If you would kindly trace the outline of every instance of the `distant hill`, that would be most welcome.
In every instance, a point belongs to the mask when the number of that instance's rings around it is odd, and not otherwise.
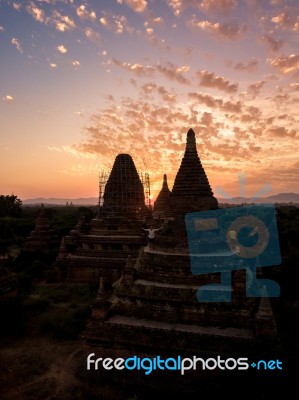
[[[53,198],[42,198],[28,199],[22,200],[23,205],[38,205],[42,204],[47,205],[64,205],[72,203],[74,205],[97,205],[98,203],[98,198],[94,197],[90,197],[92,198],[81,198],[73,199],[67,198],[69,199]]]
[[[258,204],[265,203],[299,203],[299,194],[295,193],[279,193],[281,194],[272,195],[272,196],[256,198],[236,197],[230,199],[218,198],[217,198],[219,203],[229,203],[233,204],[250,203],[254,203]]]
[[[253,203],[253,202],[257,204],[264,203],[299,203],[299,194],[295,193],[281,193],[274,195],[270,196],[256,199],[252,200],[252,198],[238,197],[230,198],[232,199],[217,198],[219,203],[239,204],[244,203]],[[28,199],[22,200],[24,205],[36,205],[41,204],[48,205],[64,205],[72,203],[74,205],[98,205],[98,197],[92,197],[90,198],[63,199],[59,198],[42,198]]]

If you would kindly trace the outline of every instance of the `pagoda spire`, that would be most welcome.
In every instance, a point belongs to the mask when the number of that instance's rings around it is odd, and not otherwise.
[[[167,180],[167,176],[168,175],[164,174],[162,188],[158,195],[154,204],[154,211],[156,215],[165,216],[169,214],[170,214],[170,208],[169,204],[170,200],[170,195],[171,193],[168,186]]]
[[[190,128],[187,133],[186,150],[186,151],[191,152],[197,152],[196,147],[196,140],[195,133],[192,128]]]
[[[185,152],[178,171],[176,175],[171,195],[171,205],[175,212],[179,214],[183,214],[187,212],[213,209],[218,207],[218,203],[213,194],[208,179],[197,152],[196,143],[196,137],[193,129],[188,129]]]

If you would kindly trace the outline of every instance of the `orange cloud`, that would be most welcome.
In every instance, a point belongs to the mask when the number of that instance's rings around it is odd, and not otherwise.
[[[141,13],[145,11],[147,7],[147,0],[123,0],[122,3],[124,3],[134,10],[136,12]]]
[[[111,62],[118,67],[134,73],[139,76],[144,76],[151,77],[154,71],[154,69],[153,67],[149,65],[145,66],[144,65],[135,63],[136,64],[125,63],[127,62],[122,62],[116,59],[112,59]]]
[[[271,36],[269,35],[262,35],[264,36],[260,36],[261,41],[265,42],[268,47],[272,52],[276,52],[277,51],[283,46],[284,42],[284,41],[280,39],[276,40]]]
[[[83,19],[87,19],[94,20],[96,19],[96,12],[94,11],[88,11],[86,6],[85,4],[81,4],[77,9],[76,11],[78,16]]]
[[[26,7],[27,12],[38,22],[42,23],[46,22],[46,18],[43,10],[42,9],[37,7],[33,2],[29,2],[29,3]]]
[[[200,4],[200,7],[203,11],[208,12],[227,12],[231,11],[235,8],[237,4],[236,0],[202,0]]]
[[[157,64],[156,67],[157,71],[158,71],[165,76],[170,80],[179,82],[186,85],[190,85],[190,80],[183,76],[183,74],[189,70],[189,66],[184,66],[180,67],[170,62],[166,62],[164,65],[160,64]]]
[[[73,29],[77,26],[76,25],[72,18],[66,15],[62,15],[59,11],[55,10],[53,14],[53,21],[55,26],[57,30],[62,32]]]
[[[233,70],[234,69],[238,71],[241,71],[252,72],[256,69],[258,65],[258,61],[254,58],[251,58],[247,63],[243,63],[241,62],[237,63],[233,66]]]
[[[297,136],[297,133],[295,129],[287,129],[286,127],[282,126],[280,127],[274,127],[268,130],[268,132],[272,135],[276,137],[291,137],[293,138]]]
[[[61,54],[66,54],[67,52],[67,48],[63,45],[59,45],[58,44],[57,49]]]
[[[267,82],[263,80],[249,85],[247,89],[247,92],[252,95],[252,97],[253,99],[257,97],[259,95],[262,88],[265,84]]]
[[[221,23],[219,22],[213,23],[207,20],[196,21],[194,17],[189,24],[194,28],[213,33],[220,38],[225,39],[233,40],[240,39],[246,31],[248,27],[244,26],[240,27],[237,23]]]
[[[100,41],[100,34],[92,29],[93,28],[87,27],[86,27],[84,31],[86,37],[91,41],[96,44],[98,44]]]
[[[298,31],[299,31],[299,17],[296,10],[289,9],[287,10],[282,12],[272,17],[271,21],[275,24],[280,28],[285,30]]]
[[[217,76],[212,72],[206,71],[208,70],[204,70],[202,71],[198,71],[197,70],[196,75],[200,80],[199,85],[204,87],[215,88],[224,91],[228,93],[232,93],[237,92],[238,88],[238,84],[232,84],[227,80],[221,76]]]
[[[11,42],[17,49],[20,53],[23,53],[23,50],[19,41],[17,38],[13,38],[12,37]]]
[[[11,102],[14,101],[14,97],[10,95],[6,95],[3,99],[3,101],[7,102]]]
[[[284,74],[289,74],[287,73],[295,72],[299,70],[299,55],[292,54],[288,56],[281,56],[274,59],[267,59],[268,62],[274,67]]]

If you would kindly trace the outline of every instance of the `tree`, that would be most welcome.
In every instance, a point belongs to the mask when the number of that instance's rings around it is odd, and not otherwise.
[[[16,217],[20,216],[22,212],[22,207],[21,209],[22,202],[17,196],[13,195],[0,195],[0,217]]]

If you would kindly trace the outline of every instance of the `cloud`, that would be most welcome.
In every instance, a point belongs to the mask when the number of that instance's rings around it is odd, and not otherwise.
[[[115,30],[116,33],[119,34],[123,33],[125,31],[123,30],[132,31],[132,30],[133,29],[128,26],[126,17],[122,15],[119,16],[114,16],[112,17],[113,19]]]
[[[176,93],[172,90],[171,92],[167,90],[164,86],[159,86],[153,82],[149,82],[140,86],[140,91],[142,94],[142,98],[148,97],[149,95],[156,94],[161,98],[164,103],[173,103],[175,102],[177,97]],[[137,88],[137,83],[134,79],[130,82]]]
[[[20,3],[15,3],[14,1],[13,6],[13,7],[16,11],[20,11],[20,10],[22,6]]]
[[[152,19],[151,22],[151,23],[156,24],[162,24],[164,21],[162,17],[156,17]]]
[[[287,128],[283,126],[284,127],[274,127],[268,130],[268,131],[272,136],[277,137],[289,137],[293,138],[297,136],[297,133],[295,129],[287,129]]]
[[[23,50],[18,39],[17,38],[13,38],[12,37],[11,42],[17,49],[20,53],[23,53]]]
[[[57,68],[57,64],[55,63],[50,63],[49,65],[51,69],[56,69]]]
[[[299,89],[299,83],[297,83],[293,82],[295,83],[290,83],[290,85],[289,85],[291,89],[298,91]]]
[[[224,13],[230,12],[234,9],[235,9],[237,4],[236,0],[202,0],[200,3],[200,7],[203,11],[208,12],[226,12]]]
[[[139,64],[138,63],[132,64],[124,62],[122,62],[116,59],[112,59],[111,62],[118,67],[126,70],[135,74],[139,76],[143,76],[150,77],[153,75],[154,69],[152,66]]]
[[[269,35],[262,35],[264,36],[260,36],[260,40],[266,43],[266,44],[271,51],[274,52],[278,51],[283,45],[284,43],[284,41],[280,39],[276,40],[272,37]]]
[[[100,43],[100,34],[92,29],[93,28],[87,27],[86,27],[84,31],[85,36],[91,41],[96,44]]]
[[[184,73],[189,71],[190,67],[188,66],[184,66],[180,67],[170,62],[166,62],[164,65],[160,64],[157,64],[156,67],[157,71],[158,71],[172,81],[176,81],[182,84],[189,85],[190,85],[190,81],[184,76],[183,75]]]
[[[160,190],[162,173],[168,173],[170,180],[174,178],[184,151],[187,127],[198,125],[197,112],[187,108],[183,110],[175,104],[159,106],[155,103],[150,103],[142,96],[143,90],[163,93],[167,92],[164,87],[149,83],[142,87],[141,98],[137,100],[127,97],[105,108],[100,112],[93,115],[85,130],[86,140],[75,148],[81,152],[100,155],[103,165],[109,162],[111,164],[118,153],[125,152],[131,154],[138,169],[144,165],[144,159],[152,172],[151,179],[153,192]],[[209,131],[209,138],[213,137]],[[201,136],[205,137],[204,131]]]
[[[99,22],[104,26],[109,29],[113,30],[116,34],[121,34],[125,31],[129,32],[133,32],[134,28],[130,27],[125,16],[123,15],[105,15],[99,19]]]
[[[234,69],[238,71],[252,72],[255,71],[258,65],[258,61],[254,58],[252,58],[246,63],[239,62],[234,65],[233,68]]]
[[[200,122],[202,124],[208,127],[208,126],[212,125],[213,120],[212,115],[212,113],[204,112],[202,115]]]
[[[73,62],[72,60],[72,65],[76,68],[80,67],[80,62],[78,60],[74,60]]]
[[[250,84],[247,89],[248,94],[252,95],[252,97],[253,99],[257,97],[259,95],[262,88],[266,82],[267,81],[262,80],[262,81],[257,82],[253,84]]]
[[[299,31],[299,20],[298,11],[289,9],[283,12],[278,14],[273,17],[272,17],[271,21],[279,27],[280,29],[292,31]]]
[[[237,92],[238,88],[238,84],[233,84],[224,78],[220,76],[217,76],[212,72],[205,70],[201,71],[197,71],[196,74],[200,81],[198,85],[206,87],[213,88],[224,91],[228,93],[233,93]]]
[[[194,17],[193,17],[190,24],[193,28],[213,33],[218,37],[224,39],[234,40],[239,39],[243,36],[247,29],[245,25],[241,27],[236,22],[226,23],[218,23],[220,22],[213,23],[206,20],[196,21]]]
[[[57,49],[61,54],[66,54],[67,52],[67,48],[63,45],[59,45],[58,44]]]
[[[146,11],[147,7],[147,0],[124,0],[118,2],[125,4],[135,11],[136,12],[141,13],[145,11]]]
[[[46,17],[43,9],[39,8],[31,1],[26,7],[27,12],[38,22],[42,23],[46,25],[53,24],[58,31],[62,32],[73,29],[77,26],[76,25],[73,19],[67,15],[62,15],[61,12],[56,9],[55,8],[50,16]]]
[[[26,7],[27,12],[38,22],[42,23],[46,22],[46,18],[44,12],[41,8],[39,8],[31,1]]]
[[[11,102],[14,101],[14,97],[10,95],[5,95],[7,96],[3,97],[3,101],[7,102]]]
[[[94,20],[96,19],[96,12],[92,11],[88,11],[86,6],[85,4],[81,4],[77,9],[76,12],[79,17],[83,19],[87,19]]]
[[[278,69],[281,73],[286,74],[293,72],[295,72],[299,70],[299,55],[292,54],[288,56],[282,56],[272,59],[267,59],[267,60],[271,65],[272,66]]]
[[[57,30],[62,32],[73,29],[77,26],[76,25],[72,18],[66,15],[62,15],[59,11],[55,10],[53,16],[53,20],[55,27]]]
[[[222,106],[223,102],[221,99],[214,99],[214,97],[210,95],[201,93],[202,92],[193,92],[188,94],[189,98],[193,99],[200,103],[205,105],[208,107],[212,108],[216,108],[220,106]]]
[[[225,112],[240,113],[242,110],[242,104],[239,100],[238,102],[224,101],[222,99],[216,98],[208,94],[204,94],[200,92],[192,92],[188,94],[189,98],[201,104],[203,104],[210,108],[215,109],[220,109],[220,110]]]

